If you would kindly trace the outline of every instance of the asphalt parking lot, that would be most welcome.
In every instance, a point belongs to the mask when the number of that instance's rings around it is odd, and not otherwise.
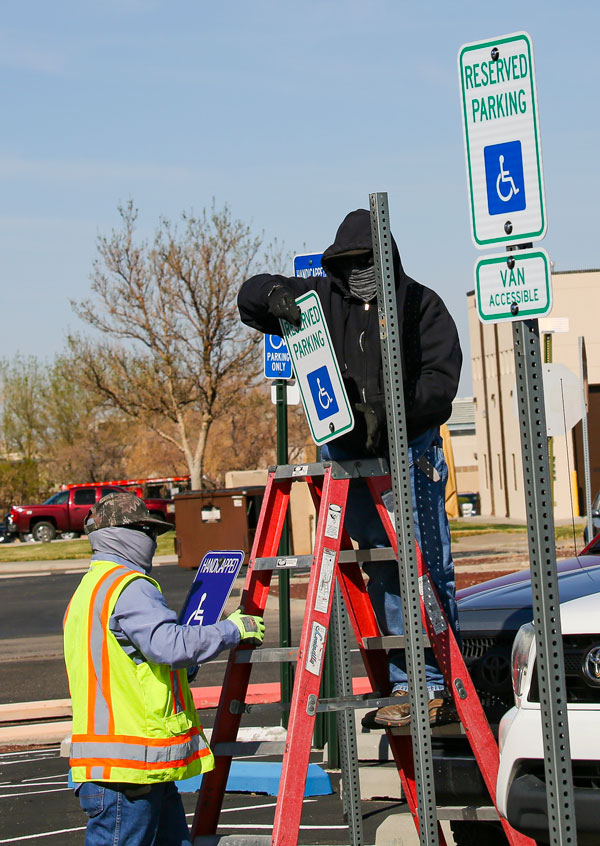
[[[68,760],[60,757],[60,748],[57,743],[39,748],[0,750],[0,844],[18,843],[74,846],[83,842],[86,819],[68,783]],[[329,844],[335,846],[348,843],[348,833],[339,792],[339,775],[333,772],[330,776],[333,792],[329,795],[305,798],[299,844]],[[226,793],[219,834],[267,834],[271,832],[276,796],[248,792]],[[403,802],[384,800],[362,802],[365,843],[375,844],[377,827],[391,814],[406,810]],[[196,794],[184,793],[182,798],[190,825],[194,814]]]

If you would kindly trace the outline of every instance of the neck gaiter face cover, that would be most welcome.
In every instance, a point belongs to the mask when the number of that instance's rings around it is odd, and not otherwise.
[[[88,536],[94,555],[99,557],[103,555],[116,555],[142,568],[147,572],[151,571],[153,557],[157,546],[156,541],[142,532],[122,527],[109,527],[96,530]]]
[[[375,297],[376,291],[375,269],[373,265],[365,268],[356,266],[351,269],[348,279],[348,286],[350,291],[353,296],[366,302],[368,302]]]

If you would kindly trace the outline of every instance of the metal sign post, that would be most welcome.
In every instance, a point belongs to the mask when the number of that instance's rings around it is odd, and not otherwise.
[[[419,585],[415,542],[402,370],[402,345],[399,330],[387,193],[372,193],[370,197],[371,226],[377,285],[377,293],[390,455],[390,468],[395,507],[398,556],[402,607],[405,635],[407,673],[409,685],[415,777],[418,799],[419,834],[421,846],[439,846],[431,737],[428,709],[428,695],[425,667],[423,625],[421,617]]]
[[[552,503],[538,321],[513,321],[513,333],[525,492],[526,500],[532,594],[537,653],[536,659],[545,757],[545,766],[550,842],[562,846],[576,843],[576,834],[563,653]]]
[[[587,532],[588,544],[593,538],[593,529],[591,483],[588,425],[588,406],[589,390],[587,360],[584,336],[578,337],[580,372],[581,408],[582,430],[582,437],[584,468],[585,490],[585,501]]]
[[[547,313],[552,304],[548,256],[541,250],[531,250],[531,241],[545,237],[547,226],[533,51],[531,37],[524,32],[464,45],[458,55],[472,238],[479,249],[504,244],[509,252],[478,261],[475,272],[480,322],[512,322],[529,544],[531,580],[545,763],[550,839],[559,846],[576,843],[574,808],[556,558],[552,494],[538,319],[530,319]]]

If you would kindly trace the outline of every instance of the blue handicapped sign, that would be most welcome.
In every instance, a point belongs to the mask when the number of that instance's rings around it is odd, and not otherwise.
[[[524,181],[522,148],[520,140],[491,145],[484,147],[484,153],[488,208],[490,216],[523,210],[527,207]]]
[[[307,379],[319,421],[325,419],[333,415],[340,410],[334,392],[330,376],[326,366],[323,366],[307,374]]]

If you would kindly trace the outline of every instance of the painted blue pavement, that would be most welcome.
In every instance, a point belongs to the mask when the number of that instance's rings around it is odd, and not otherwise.
[[[268,795],[277,796],[282,767],[281,762],[259,762],[233,761],[231,766],[225,792],[242,792],[263,793]],[[309,764],[304,797],[329,795],[333,793],[329,775],[318,764]],[[176,782],[179,791],[183,793],[192,793],[199,790],[202,782],[202,775]],[[73,780],[69,769],[68,784],[72,789],[76,786]]]
[[[241,792],[264,793],[268,795],[276,796],[278,792],[282,766],[280,762],[233,761],[231,767],[225,792]],[[309,764],[304,797],[328,795],[333,792],[329,775],[318,764]],[[194,792],[200,789],[202,775],[176,782],[178,788],[182,793]]]

